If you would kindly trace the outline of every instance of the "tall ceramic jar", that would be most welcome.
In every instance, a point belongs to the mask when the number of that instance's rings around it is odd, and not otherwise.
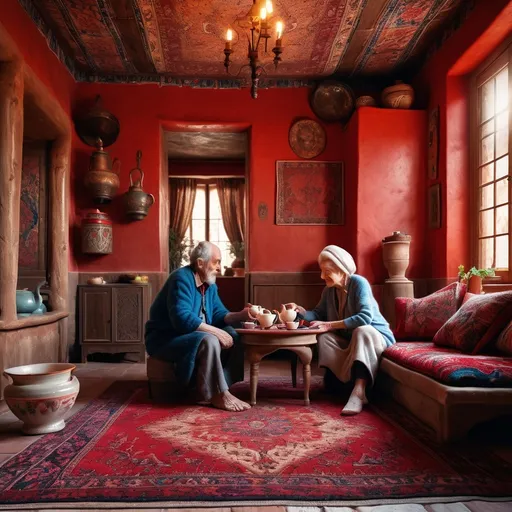
[[[79,380],[71,373],[77,366],[67,363],[42,363],[9,368],[4,371],[4,375],[12,379],[13,383],[7,386],[4,391],[5,400],[10,409],[23,423],[22,432],[26,434],[43,434],[62,430],[65,425],[64,417],[74,404],[79,391]]]
[[[105,213],[96,210],[88,213],[82,221],[82,252],[86,254],[108,254],[112,253],[113,241],[112,222]]]
[[[384,264],[389,274],[389,281],[408,281],[405,275],[405,273],[409,265],[409,252],[411,237],[412,236],[396,231],[393,234],[387,237],[382,240],[383,250],[383,258]]]

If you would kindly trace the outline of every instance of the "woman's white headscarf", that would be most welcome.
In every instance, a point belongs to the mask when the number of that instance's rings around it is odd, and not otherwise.
[[[319,263],[326,259],[331,261],[340,269],[346,274],[350,276],[356,272],[356,266],[354,261],[351,255],[345,250],[335,245],[329,245],[324,248],[320,254],[318,258]]]

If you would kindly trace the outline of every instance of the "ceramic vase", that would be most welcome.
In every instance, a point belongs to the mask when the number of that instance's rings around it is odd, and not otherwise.
[[[481,294],[483,290],[482,282],[482,278],[479,276],[474,275],[470,277],[468,285],[468,290],[466,290],[470,293],[477,294]]]
[[[82,252],[86,254],[108,254],[112,253],[113,243],[113,238],[112,223],[107,214],[96,210],[93,212],[89,212],[82,221],[81,230],[82,228]]]
[[[7,386],[4,391],[5,401],[10,409],[23,423],[22,432],[31,435],[44,434],[62,430],[65,425],[64,417],[74,404],[79,391],[79,382],[72,372],[77,366],[67,363],[43,363],[15,367],[4,370],[4,375],[12,379],[13,383]]]
[[[382,103],[384,107],[398,109],[409,109],[414,101],[414,91],[411,86],[400,81],[396,81],[395,85],[385,88],[382,93]]]
[[[383,262],[389,274],[389,281],[397,282],[404,281],[408,281],[405,275],[405,273],[409,265],[409,252],[411,236],[396,231],[391,235],[382,240],[383,248]]]

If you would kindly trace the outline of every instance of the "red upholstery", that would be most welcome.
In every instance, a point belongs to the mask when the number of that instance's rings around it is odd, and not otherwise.
[[[404,367],[422,374],[448,385],[463,387],[469,386],[480,387],[512,387],[512,357],[481,355],[471,355],[463,354],[456,350],[449,348],[443,348],[435,345],[431,342],[423,342],[398,342],[385,350],[383,357],[388,359]]]
[[[466,285],[461,283],[453,283],[440,290],[425,297],[416,299],[412,298],[395,298],[396,326],[394,334],[396,339],[407,340],[415,340],[426,339],[431,340],[438,331],[452,315],[454,315],[461,305],[466,291]]]

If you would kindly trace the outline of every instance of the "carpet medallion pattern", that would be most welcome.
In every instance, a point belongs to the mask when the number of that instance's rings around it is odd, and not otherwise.
[[[505,497],[512,493],[512,466],[478,443],[465,443],[443,446],[436,445],[429,430],[397,407],[385,405],[372,406],[356,417],[340,418],[341,403],[322,393],[318,386],[311,392],[311,407],[303,406],[300,389],[294,390],[285,380],[262,381],[258,390],[258,405],[243,413],[228,413],[209,408],[184,404],[154,404],[148,399],[146,387],[140,382],[118,382],[72,417],[63,431],[45,436],[0,467],[0,503],[133,501],[212,502],[235,501],[239,503],[263,501],[285,504],[303,503],[326,504],[357,499],[380,499],[461,496]],[[238,385],[238,395],[248,396],[247,383]]]

